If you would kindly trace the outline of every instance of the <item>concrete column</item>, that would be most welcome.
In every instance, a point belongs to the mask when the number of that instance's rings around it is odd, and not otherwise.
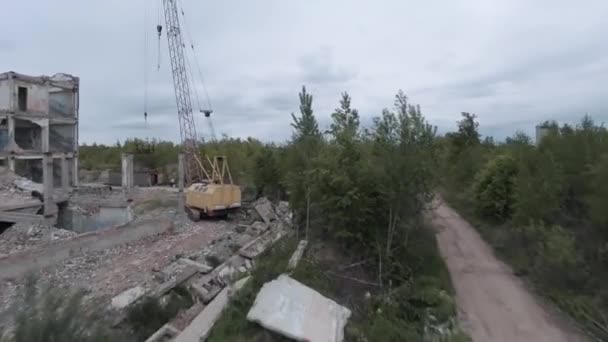
[[[41,149],[43,153],[46,153],[50,151],[50,123],[48,119],[45,119],[46,122],[42,122],[41,125]]]
[[[121,162],[122,170],[121,168],[122,183],[122,187],[127,190],[133,188],[133,155],[131,154],[123,153],[121,157]]]
[[[69,187],[70,180],[69,179],[69,162],[64,153],[61,157],[61,178],[62,190],[67,191]]]
[[[129,154],[128,157],[128,162],[129,168],[128,172],[129,180],[129,186],[131,189],[134,185],[134,165],[133,167],[134,156],[133,154]]]
[[[55,207],[52,199],[53,189],[53,160],[51,155],[47,153],[48,154],[44,154],[42,162],[43,170],[43,188],[44,210],[44,216],[47,217],[51,216],[55,214]]]
[[[8,158],[7,156],[9,170],[13,172],[15,172],[15,160],[13,156],[9,156]]]
[[[11,143],[15,143],[15,120],[12,115],[8,115],[7,120],[8,127],[9,145],[11,145]]]
[[[76,188],[77,186],[78,188],[79,180],[79,159],[77,155],[78,154],[75,154],[72,160],[72,186]]]
[[[179,189],[178,196],[178,205],[177,212],[183,215],[185,206],[184,189],[184,154],[180,153],[178,156],[178,191]]]

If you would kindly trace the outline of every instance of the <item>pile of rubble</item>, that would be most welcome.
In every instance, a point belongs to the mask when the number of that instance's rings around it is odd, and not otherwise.
[[[0,235],[0,254],[6,254],[6,255],[35,248],[41,245],[47,244],[54,241],[69,239],[77,235],[75,232],[63,229],[60,229],[49,225],[39,224],[28,223],[17,223],[10,227],[1,234]]]
[[[112,299],[112,307],[121,312],[144,296],[157,298],[161,301],[174,287],[181,286],[187,288],[197,298],[199,303],[207,305],[228,288],[236,280],[246,275],[255,266],[257,257],[291,230],[291,212],[287,202],[281,202],[275,206],[266,197],[252,203],[251,209],[246,210],[237,218],[237,222],[225,222],[225,232],[202,248],[174,256],[174,261],[159,269],[153,269],[154,277],[154,282],[141,283],[124,291]],[[177,333],[175,324],[169,327],[165,326],[163,331],[173,331]],[[205,307],[199,304],[199,309]],[[190,317],[194,318],[196,312]],[[185,325],[183,321],[180,325]]]
[[[0,167],[0,202],[3,207],[17,206],[24,204],[32,204],[41,203],[42,185],[31,181],[25,178],[18,176],[14,173],[4,167]],[[35,193],[37,197],[33,196]]]

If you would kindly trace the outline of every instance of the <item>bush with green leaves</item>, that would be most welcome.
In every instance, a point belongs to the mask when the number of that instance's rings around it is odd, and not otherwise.
[[[483,216],[496,219],[502,221],[510,218],[513,209],[514,199],[514,184],[517,173],[517,167],[515,159],[508,153],[503,155],[499,155],[489,161],[478,173],[475,178],[475,182],[473,186],[473,191],[475,203],[478,210]]]

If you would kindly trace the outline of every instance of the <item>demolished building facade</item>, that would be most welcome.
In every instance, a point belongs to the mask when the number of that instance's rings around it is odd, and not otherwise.
[[[78,182],[78,140],[79,78],[66,74],[56,74],[52,76],[29,76],[13,72],[0,73],[0,163],[19,175],[37,182],[42,182],[43,160],[45,156],[52,160],[53,182],[55,186],[76,186]]]

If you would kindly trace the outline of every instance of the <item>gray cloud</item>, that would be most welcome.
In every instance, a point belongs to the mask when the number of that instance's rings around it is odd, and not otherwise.
[[[453,128],[462,110],[479,114],[482,132],[504,137],[519,128],[531,133],[535,123],[550,118],[572,122],[587,112],[601,121],[607,119],[605,86],[608,82],[608,47],[605,43],[608,2],[601,0],[587,1],[583,7],[564,0],[497,0],[429,1],[422,3],[388,0],[379,5],[367,1],[337,0],[333,1],[313,0],[303,3],[280,1],[253,2],[244,0],[217,2],[182,0],[187,22],[183,31],[193,39],[214,110],[213,121],[217,133],[243,137],[255,136],[268,141],[283,141],[291,135],[290,113],[299,111],[297,94],[304,84],[314,96],[314,109],[322,126],[327,126],[342,91],[349,91],[366,124],[385,107],[391,107],[396,90],[403,89],[414,103],[420,103],[427,118],[444,132]],[[0,22],[0,71],[10,70],[30,74],[72,73],[81,77],[81,141],[110,143],[130,137],[156,137],[178,141],[179,132],[165,36],[161,37],[161,69],[156,72],[157,42],[155,30],[159,0],[85,2],[76,0],[59,0],[51,2],[38,2],[33,10],[26,1],[3,4],[3,13],[28,13],[28,25],[23,25],[19,16],[5,16]],[[195,82],[200,98],[192,97],[195,111],[206,102],[199,82]],[[207,122],[195,112],[200,136],[209,135]],[[146,75],[148,80],[148,124],[143,119]]]

